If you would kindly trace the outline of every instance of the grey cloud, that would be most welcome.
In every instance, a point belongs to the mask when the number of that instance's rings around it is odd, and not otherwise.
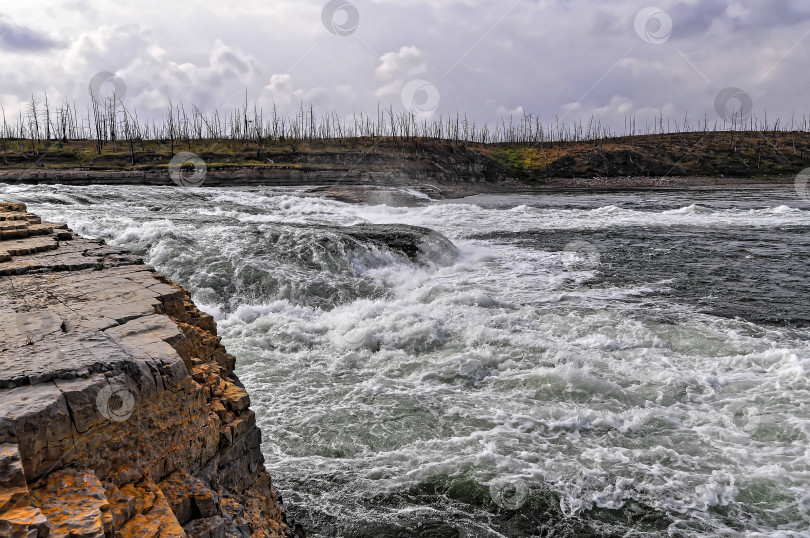
[[[773,28],[798,24],[810,18],[810,8],[798,6],[791,2],[737,2],[730,0],[703,0],[695,4],[679,3],[669,11],[674,23],[673,39],[698,37],[707,33],[714,27],[721,27],[730,32],[747,32],[749,36],[753,33],[765,32]]]
[[[218,55],[216,59],[219,63],[226,64],[234,69],[240,73],[247,73],[250,69],[248,63],[239,58],[233,53],[229,51],[225,51]]]
[[[61,47],[60,43],[45,33],[22,26],[15,23],[4,18],[0,18],[0,49],[8,50],[18,52],[39,52]]]
[[[670,10],[669,14],[673,20],[673,39],[695,39],[703,35],[719,20],[727,19],[728,0],[703,0],[698,4],[692,4],[680,3]]]

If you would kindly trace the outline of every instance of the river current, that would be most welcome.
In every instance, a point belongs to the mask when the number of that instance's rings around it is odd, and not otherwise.
[[[437,202],[420,195],[412,207],[343,203],[300,188],[189,189],[121,186],[0,186],[0,199],[24,202],[47,220],[67,222],[75,232],[130,249],[189,290],[198,306],[215,316],[225,346],[237,359],[237,373],[247,388],[262,431],[266,464],[291,513],[316,537],[745,536],[810,536],[810,205],[789,189],[485,195]],[[345,232],[355,225],[405,224],[433,229],[416,257]]]

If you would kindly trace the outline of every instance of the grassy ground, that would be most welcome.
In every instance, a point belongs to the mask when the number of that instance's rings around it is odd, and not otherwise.
[[[590,178],[638,176],[715,176],[753,178],[792,175],[810,166],[810,132],[698,132],[618,138],[589,142],[544,143],[533,145],[496,144],[484,145],[439,140],[353,139],[302,141],[267,141],[263,143],[227,140],[177,141],[173,145],[168,141],[107,142],[99,155],[95,141],[58,141],[0,140],[0,169],[28,169],[151,170],[167,167],[173,155],[182,152],[192,152],[205,160],[209,168],[248,167],[278,167],[318,170],[340,169],[395,170],[443,169],[479,165],[491,175],[514,177],[526,181],[571,177]]]
[[[708,132],[618,138],[590,143],[575,143],[532,146],[494,146],[481,149],[504,166],[523,176],[531,178],[567,177],[668,176],[703,176],[758,177],[781,176],[795,174],[810,165],[810,133]]]

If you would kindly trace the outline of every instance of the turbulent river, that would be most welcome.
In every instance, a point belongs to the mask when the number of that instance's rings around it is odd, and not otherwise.
[[[266,463],[292,514],[316,537],[731,536],[810,536],[810,205],[789,189],[479,196],[448,202],[421,198],[411,207],[342,203],[302,188],[193,189],[101,186],[87,187],[0,185],[0,198],[21,201],[48,220],[67,222],[74,231],[131,249],[191,292],[198,305],[216,317],[225,346],[238,359],[237,372],[249,391],[263,436]],[[419,251],[409,254],[347,227],[360,224],[368,231],[395,223],[424,227]]]

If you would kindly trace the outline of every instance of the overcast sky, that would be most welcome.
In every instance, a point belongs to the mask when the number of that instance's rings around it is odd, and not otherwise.
[[[138,0],[123,2],[102,0],[3,0],[0,14],[0,103],[12,114],[30,96],[75,100],[81,109],[86,104],[89,84],[99,72],[115,73],[126,86],[125,102],[143,117],[163,110],[170,99],[208,109],[228,110],[248,99],[267,109],[275,102],[282,111],[294,111],[301,102],[314,104],[317,113],[333,110],[343,115],[388,105],[425,115],[465,113],[473,120],[493,123],[510,114],[532,113],[551,123],[558,117],[566,123],[594,117],[621,130],[626,116],[635,114],[639,124],[659,115],[680,121],[683,117],[721,119],[716,104],[718,93],[727,88],[739,88],[729,107],[740,108],[750,96],[754,116],[785,120],[810,114],[810,2],[803,0],[374,0]],[[105,94],[113,87],[114,80],[102,85]]]

